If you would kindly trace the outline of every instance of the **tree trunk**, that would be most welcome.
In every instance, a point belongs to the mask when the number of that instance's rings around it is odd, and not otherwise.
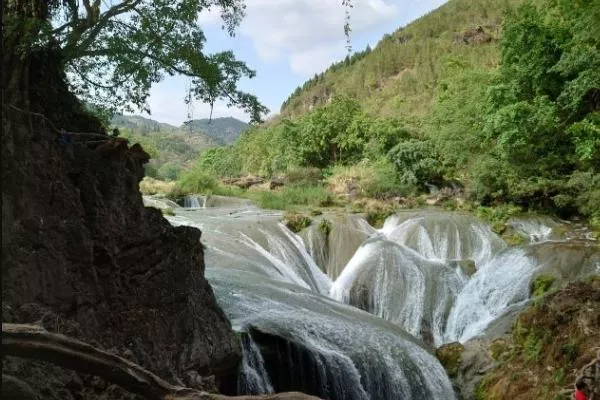
[[[48,26],[49,13],[48,8],[51,1],[43,0],[3,0],[3,4],[2,73],[2,96],[3,120],[10,120],[17,122],[29,121],[31,126],[35,118],[35,124],[42,118],[31,113],[43,114],[54,126],[68,130],[103,132],[102,124],[98,119],[87,112],[81,103],[69,90],[61,58],[61,47],[49,37],[42,37],[43,28]],[[11,126],[8,121],[4,128]]]
[[[48,332],[39,326],[2,323],[2,350],[4,355],[14,356],[50,362],[57,365],[80,372],[84,372],[99,376],[117,384],[129,391],[143,396],[148,399],[155,400],[283,400],[319,400],[312,396],[294,392],[261,396],[249,396],[231,397],[208,393],[170,384],[151,372],[123,358],[77,340],[58,334]]]

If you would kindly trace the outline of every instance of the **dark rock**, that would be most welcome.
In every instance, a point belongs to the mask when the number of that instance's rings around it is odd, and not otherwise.
[[[2,399],[7,400],[36,400],[40,398],[31,387],[26,383],[13,376],[2,373]]]
[[[444,367],[450,377],[454,377],[457,375],[461,362],[461,358],[462,354],[465,350],[465,347],[461,343],[457,342],[452,342],[454,343],[449,343],[442,346],[436,350],[436,355],[440,362]]]
[[[234,186],[244,189],[247,189],[253,186],[265,183],[265,179],[260,177],[254,176],[243,176],[245,177],[233,178],[223,180],[223,183]]]
[[[496,39],[481,26],[476,27],[468,30],[460,34],[456,35],[454,39],[454,43],[458,44],[475,45],[490,43]]]
[[[27,122],[3,119],[2,136],[2,306],[4,322],[40,324],[50,331],[62,333],[106,349],[112,349],[171,382],[181,381],[192,387],[207,381],[198,377],[230,375],[237,367],[241,353],[240,344],[224,314],[217,305],[211,288],[204,277],[203,249],[199,230],[187,227],[172,227],[156,209],[144,208],[138,187],[148,155],[138,146],[129,147],[123,142],[109,141],[91,150],[82,139],[68,146],[60,144],[55,134],[43,126],[34,126],[35,139]],[[90,385],[92,378],[41,363],[6,357],[2,369],[28,384],[48,399],[69,398],[124,398],[121,388],[98,383]],[[104,392],[100,397],[96,387]]]

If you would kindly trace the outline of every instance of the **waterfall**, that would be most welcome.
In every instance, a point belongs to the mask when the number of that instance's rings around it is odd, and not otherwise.
[[[432,213],[417,215],[402,222],[398,216],[392,216],[388,218],[380,232],[388,239],[412,248],[427,259],[443,261],[448,260],[473,260],[477,266],[481,265],[491,258],[493,254],[507,245],[485,224],[470,216],[452,213]]]
[[[510,226],[519,233],[529,238],[529,242],[543,242],[551,239],[553,234],[553,228],[557,226],[558,224],[549,218],[535,217],[531,217],[527,218],[513,218],[508,221],[509,226]]]
[[[360,246],[368,237],[376,232],[364,219],[356,215],[336,216],[327,216],[316,219],[314,223],[301,234],[310,255],[326,274],[332,279],[337,279],[346,265]],[[325,219],[330,227],[327,237],[323,232],[319,225]]]
[[[560,282],[596,273],[600,270],[600,250],[588,241],[548,241],[543,225],[516,224],[513,229],[529,233],[539,242],[511,248],[481,221],[461,213],[407,212],[386,219],[382,229],[374,229],[358,216],[322,215],[298,236],[280,223],[283,214],[246,206],[241,201],[221,199],[219,205],[166,217],[173,225],[188,225],[200,228],[205,246],[206,276],[213,287],[217,300],[231,321],[233,328],[242,334],[244,357],[237,387],[239,395],[298,390],[327,399],[453,399],[453,392],[447,376],[436,358],[426,349],[453,341],[465,342],[477,336],[506,329],[514,317],[529,301],[531,281],[540,273],[551,274]],[[319,228],[319,220],[327,218],[331,224],[328,236]]]
[[[457,294],[466,282],[467,278],[460,268],[449,266],[443,263],[426,259],[410,248],[390,241],[375,237],[364,244],[357,252],[332,287],[330,296],[339,301],[354,305],[394,323],[402,327],[415,336],[437,345],[442,344],[447,316]]]
[[[243,355],[242,366],[238,381],[238,392],[251,395],[269,394],[275,392],[274,391],[265,367],[263,358],[258,347],[250,334],[242,334]]]
[[[180,208],[178,204],[168,199],[163,197],[153,196],[143,196],[144,207],[151,207],[156,208],[161,210],[170,209],[174,210]]]
[[[443,369],[435,357],[421,347],[420,343],[397,326],[350,306],[341,304],[312,291],[278,281],[274,281],[249,272],[218,269],[207,269],[206,275],[214,289],[217,300],[231,321],[234,329],[245,332],[252,331],[254,340],[266,346],[270,344],[269,349],[262,353],[265,367],[276,392],[291,387],[299,388],[320,397],[334,400],[341,399],[419,399],[424,398],[449,400],[454,399],[451,385]]]
[[[536,263],[534,259],[526,254],[525,250],[518,248],[512,248],[498,254],[476,272],[460,293],[448,319],[446,341],[459,341],[463,342],[479,334],[493,321],[529,298],[529,286],[536,268]]]
[[[204,197],[196,195],[188,195],[184,197],[184,208],[194,208],[192,209],[203,208],[205,205],[205,201]]]

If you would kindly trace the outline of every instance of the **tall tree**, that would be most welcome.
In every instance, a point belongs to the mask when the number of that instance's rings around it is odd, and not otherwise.
[[[6,103],[50,114],[58,114],[58,110],[49,110],[50,105],[45,100],[50,92],[64,113],[68,107],[64,103],[76,104],[71,93],[90,103],[114,109],[148,108],[146,102],[152,84],[159,81],[166,75],[183,74],[192,80],[191,94],[197,99],[212,105],[217,99],[225,99],[229,104],[244,108],[255,121],[268,111],[255,97],[238,89],[237,85],[240,79],[254,76],[255,72],[239,61],[228,51],[212,54],[204,53],[205,36],[197,21],[201,12],[216,9],[220,11],[224,27],[232,36],[244,13],[244,0],[130,0],[112,1],[90,0],[3,0],[3,33],[2,82]]]

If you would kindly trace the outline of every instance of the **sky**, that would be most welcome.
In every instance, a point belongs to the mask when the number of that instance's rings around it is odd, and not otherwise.
[[[341,60],[347,55],[344,27],[345,9],[341,4],[341,0],[246,0],[246,15],[233,37],[221,29],[222,22],[217,10],[204,12],[198,20],[204,30],[207,40],[204,51],[208,53],[230,50],[257,73],[256,77],[241,81],[238,88],[257,96],[261,102],[271,110],[271,115],[278,113],[282,103],[295,89],[317,73],[322,72],[334,62]],[[354,7],[351,11],[351,45],[354,51],[363,50],[369,44],[373,49],[383,35],[392,32],[443,4],[447,0],[353,0]],[[181,125],[188,117],[188,106],[184,101],[188,79],[176,76],[167,78],[152,87],[149,100],[151,113],[150,118],[175,125]],[[240,109],[227,107],[225,102],[219,102],[214,105],[213,118],[231,116],[247,122],[250,118]],[[209,118],[210,106],[195,101],[191,107],[192,119]]]

